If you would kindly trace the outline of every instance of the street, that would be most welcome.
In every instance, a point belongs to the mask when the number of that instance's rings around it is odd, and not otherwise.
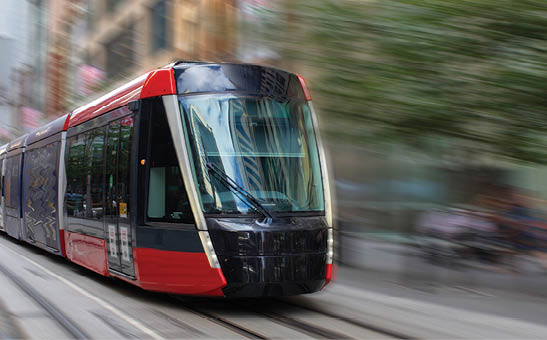
[[[62,338],[222,338],[349,338],[362,339],[395,338],[494,338],[498,339],[531,338],[546,338],[547,327],[542,321],[546,312],[545,298],[501,290],[460,286],[436,285],[428,287],[386,275],[345,267],[338,267],[336,282],[320,293],[277,300],[244,300],[189,298],[146,292],[127,283],[102,277],[69,262],[26,244],[18,243],[3,235],[0,239],[0,262],[2,293],[0,297],[0,337],[5,338],[57,339]]]

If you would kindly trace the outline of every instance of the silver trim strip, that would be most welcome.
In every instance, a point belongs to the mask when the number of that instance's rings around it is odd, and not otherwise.
[[[177,95],[168,95],[162,97],[163,102],[166,112],[166,114],[179,164],[182,176],[183,182],[186,188],[187,194],[202,244],[210,264],[212,268],[221,268],[215,252],[208,232],[206,223],[199,199],[199,195],[193,180],[193,172],[191,168],[185,136],[182,126],[182,122]]]
[[[326,152],[320,135],[319,126],[315,110],[311,101],[307,101],[308,105],[309,105],[316,138],[316,141],[319,153],[320,163],[322,176],[325,204],[325,214],[328,226],[329,227],[327,245],[328,245],[327,260],[327,264],[332,264],[334,251],[333,247],[334,243],[333,233],[334,221],[334,211],[331,197],[333,190],[330,185],[330,178],[328,170],[328,164]]]
[[[23,172],[25,161],[26,163],[25,157],[26,151],[26,141],[27,137],[23,141],[24,143],[22,148],[21,155],[19,175],[20,186],[19,191],[19,200],[20,204],[19,208],[21,213],[19,227],[19,233],[18,240],[27,240],[26,230],[25,225],[23,208],[23,204],[24,188],[25,188],[23,180],[24,180]]]
[[[5,202],[4,195],[1,195],[0,210],[0,230],[5,231]],[[1,160],[0,161],[1,163],[2,161],[2,170],[0,176],[0,181],[5,175],[5,171],[6,163],[5,158],[6,160],[6,153],[0,155]],[[1,190],[0,188],[0,195],[2,190],[3,191],[4,191],[3,187]],[[5,149],[4,147],[4,151],[5,153]]]
[[[66,184],[67,180],[66,177],[65,158],[66,142],[67,132],[63,131],[61,135],[61,141],[59,162],[58,181],[58,212],[59,230],[65,230],[64,207],[64,199],[66,188]],[[64,242],[64,240],[59,240],[60,242]]]

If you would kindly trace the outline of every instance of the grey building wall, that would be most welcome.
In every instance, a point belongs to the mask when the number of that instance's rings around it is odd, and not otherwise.
[[[17,129],[17,109],[19,92],[17,84],[18,79],[16,70],[20,68],[25,64],[26,60],[27,47],[24,38],[27,34],[27,20],[26,11],[28,7],[27,1],[13,0],[3,0],[3,9],[0,13],[0,52],[0,87],[3,91],[2,97],[6,99],[0,105],[0,125],[5,128],[12,130]]]

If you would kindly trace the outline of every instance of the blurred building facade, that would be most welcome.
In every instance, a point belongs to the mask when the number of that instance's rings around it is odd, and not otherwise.
[[[51,35],[48,58],[48,97],[47,110],[48,116],[58,115],[90,100],[95,96],[120,83],[152,69],[165,65],[177,59],[223,61],[235,60],[237,51],[237,0],[52,0],[50,7],[49,30]]]
[[[46,64],[47,73],[46,78],[46,91],[47,95],[46,106],[46,115],[51,118],[63,114],[66,109],[68,98],[71,94],[70,80],[72,76],[71,72],[73,69],[71,61],[77,50],[73,40],[74,28],[79,22],[83,16],[83,1],[75,0],[50,0],[48,10],[47,8],[48,20],[47,28],[50,38],[48,42],[48,52]]]
[[[42,118],[44,95],[44,64],[47,36],[47,32],[44,28],[45,20],[44,10],[46,3],[40,0],[25,1],[13,0],[2,1],[3,8],[0,12],[0,48],[2,52],[0,60],[0,141],[5,142],[40,125]]]

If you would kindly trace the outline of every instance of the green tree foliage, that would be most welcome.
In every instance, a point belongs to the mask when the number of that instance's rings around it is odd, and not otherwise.
[[[547,163],[547,2],[543,0],[379,0],[375,1],[341,0],[287,0],[278,12],[272,11],[263,17],[271,19],[263,34],[280,52],[282,56],[308,67],[304,72],[311,80],[312,92],[321,112],[325,129],[331,137],[358,140],[368,143],[398,143],[414,147],[419,150],[443,152],[442,145],[513,161]]]

